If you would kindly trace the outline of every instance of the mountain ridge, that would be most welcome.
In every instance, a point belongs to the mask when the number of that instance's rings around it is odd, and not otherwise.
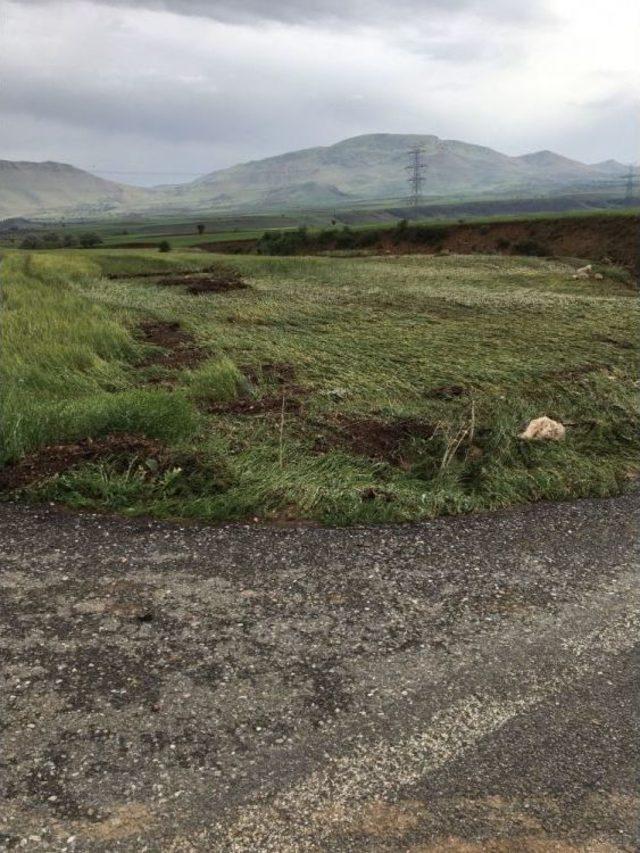
[[[106,180],[69,164],[49,160],[40,162],[0,160],[0,217],[11,217],[37,215],[47,212],[63,214],[68,211],[93,213],[107,212],[142,202],[146,196],[145,189]]]
[[[433,134],[362,134],[330,145],[305,148],[216,170],[186,183],[143,188],[104,179],[66,163],[0,160],[0,217],[50,213],[101,214],[166,210],[243,209],[325,206],[383,199],[400,199],[407,195],[407,168],[410,148],[420,146],[423,152],[425,199],[457,194],[472,198],[488,193],[554,191],[580,185],[609,181],[626,173],[627,168],[613,159],[594,164],[585,164],[545,149],[516,156],[506,155],[491,148],[457,140],[441,139]]]

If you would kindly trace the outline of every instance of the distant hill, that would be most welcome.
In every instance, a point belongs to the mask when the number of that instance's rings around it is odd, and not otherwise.
[[[54,162],[21,162],[0,160],[0,217],[21,217],[49,213],[73,211],[77,213],[97,213],[123,209],[145,203],[149,193],[142,189],[104,180],[70,165]]]
[[[30,231],[38,227],[37,224],[32,222],[32,221],[22,217],[13,217],[1,220],[0,221],[0,233],[7,233],[23,231],[27,230]]]
[[[424,196],[472,195],[510,191],[517,193],[547,191],[610,179],[625,173],[626,167],[613,161],[590,166],[545,150],[513,158],[486,147],[450,140],[442,140],[432,135],[373,134],[355,137],[330,146],[306,149],[243,164],[209,174],[190,183],[165,190],[167,199],[201,205],[217,197],[232,198],[235,205],[264,206],[276,201],[312,205],[320,197],[335,201],[400,198],[407,195],[408,150],[418,145],[423,148],[424,176]]]
[[[45,213],[99,214],[108,212],[267,209],[343,206],[361,201],[406,198],[408,151],[419,144],[424,152],[424,199],[450,197],[476,198],[491,193],[513,193],[513,197],[566,191],[579,186],[602,185],[625,174],[627,167],[611,160],[589,166],[546,150],[513,157],[486,147],[427,135],[375,134],[351,138],[330,146],[304,149],[216,171],[189,183],[145,189],[107,181],[66,164],[0,161],[0,216],[29,216]]]

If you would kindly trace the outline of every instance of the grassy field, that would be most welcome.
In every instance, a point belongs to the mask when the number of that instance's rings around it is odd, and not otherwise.
[[[220,231],[200,234],[196,233],[187,234],[181,233],[163,232],[147,234],[139,234],[127,236],[119,235],[113,235],[105,236],[104,241],[105,246],[134,245],[132,244],[159,243],[163,240],[168,240],[173,249],[187,249],[205,243],[258,239],[263,235],[264,230],[248,229],[244,230]],[[284,230],[292,230],[290,227]]]
[[[536,258],[473,256],[365,258],[285,258],[246,256],[221,259],[242,274],[248,288],[191,296],[184,286],[161,286],[151,274],[194,271],[211,266],[212,256],[175,251],[171,253],[105,250],[7,253],[2,264],[2,441],[0,453],[5,495],[133,514],[202,519],[308,519],[328,523],[406,521],[446,513],[469,512],[548,498],[615,494],[630,484],[637,473],[639,443],[637,401],[638,311],[633,289],[622,269],[606,268],[604,281],[573,281],[569,264]],[[546,414],[567,424],[567,439],[560,443],[526,443],[517,434],[530,418]]]

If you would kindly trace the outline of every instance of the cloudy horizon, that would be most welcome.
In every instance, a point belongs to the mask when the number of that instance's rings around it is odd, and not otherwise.
[[[532,0],[522,4],[498,0],[400,0],[393,5],[372,0],[309,0],[303,6],[294,0],[102,0],[0,0],[0,109],[3,116],[0,159],[65,161],[118,181],[148,185],[179,181],[234,164],[369,133],[421,133],[488,146],[513,156],[544,148],[590,163],[612,158],[636,163],[639,148],[636,45],[640,12],[630,0],[604,4],[604,0]]]

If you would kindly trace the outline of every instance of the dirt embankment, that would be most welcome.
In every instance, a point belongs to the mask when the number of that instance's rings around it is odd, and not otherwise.
[[[386,249],[404,252],[448,250],[458,254],[500,252],[506,254],[520,254],[565,256],[598,260],[609,258],[615,263],[633,268],[637,265],[639,236],[637,217],[600,216],[536,220],[524,220],[478,224],[468,223],[445,227],[441,245],[430,247],[406,244],[394,245],[388,233],[382,238],[381,245]]]
[[[488,223],[456,223],[434,226],[409,225],[406,229],[396,227],[377,230],[352,231],[347,241],[343,232],[336,230],[336,240],[327,239],[326,232],[321,242],[317,235],[309,234],[294,254],[310,254],[342,249],[364,250],[368,253],[407,254],[433,254],[444,251],[460,254],[498,254],[571,257],[599,260],[607,258],[616,263],[638,271],[640,248],[640,224],[637,216],[602,216],[561,217],[500,221]],[[256,251],[258,240],[249,240],[200,244],[199,249],[216,253],[250,253]]]

